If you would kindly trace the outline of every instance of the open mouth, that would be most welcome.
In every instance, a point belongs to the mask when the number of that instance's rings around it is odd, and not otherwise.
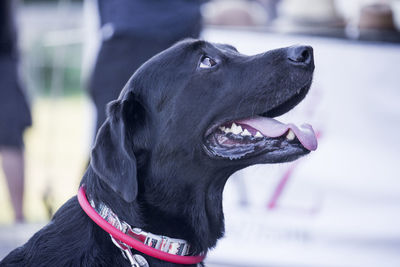
[[[205,145],[206,149],[211,155],[223,158],[228,158],[232,160],[247,158],[263,154],[271,155],[275,160],[282,161],[290,160],[294,156],[299,156],[317,149],[317,140],[312,126],[308,124],[304,124],[300,126],[291,123],[285,124],[269,116],[278,116],[287,112],[300,102],[302,98],[298,94],[277,107],[260,115],[254,116],[247,118],[225,122],[219,125],[215,125],[208,130],[206,134]],[[307,92],[298,92],[304,95]],[[307,91],[306,89],[301,91]]]

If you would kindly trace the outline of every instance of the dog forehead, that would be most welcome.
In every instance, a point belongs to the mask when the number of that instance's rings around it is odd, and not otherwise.
[[[204,40],[191,39],[187,39],[177,43],[177,44],[174,48],[177,50],[184,51],[185,53],[189,52],[199,52],[208,53],[206,52],[219,53],[227,54],[234,53],[238,53],[238,50],[233,46],[228,44],[214,43],[209,42]]]
[[[238,53],[238,51],[234,46],[227,44],[214,44],[215,47],[219,50],[225,53]]]
[[[196,68],[196,65],[202,56],[206,55],[211,56],[226,56],[231,55],[235,56],[240,54],[234,46],[228,44],[212,43],[204,40],[194,39],[185,39],[154,56],[143,64],[132,76],[122,91],[119,98],[126,98],[127,93],[134,90],[134,84],[138,82],[139,83],[145,81],[151,80],[153,84],[162,79],[159,78],[165,75],[167,72],[169,77],[174,73],[178,74]],[[176,71],[177,67],[182,65],[184,62],[187,67],[183,68],[179,68],[179,71]],[[175,72],[169,72],[173,70]],[[190,66],[195,66],[191,68]]]

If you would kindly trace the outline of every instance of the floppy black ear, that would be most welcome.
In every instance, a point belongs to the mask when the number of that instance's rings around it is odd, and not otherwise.
[[[115,100],[108,105],[108,116],[105,122],[99,130],[91,156],[91,165],[95,173],[111,188],[117,193],[127,202],[131,202],[135,200],[138,191],[137,180],[137,167],[136,158],[132,150],[132,146],[127,139],[129,135],[127,132],[128,127],[124,112],[123,103],[124,100]]]

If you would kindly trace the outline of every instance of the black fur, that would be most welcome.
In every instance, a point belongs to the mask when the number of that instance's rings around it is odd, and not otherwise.
[[[310,48],[305,49],[311,54],[308,63],[303,59],[292,59],[295,48],[284,48],[253,56],[239,54],[234,47],[195,40],[184,40],[149,60],[134,74],[121,93],[120,97],[109,105],[108,118],[99,131],[92,153],[91,163],[82,180],[88,195],[96,202],[104,202],[124,221],[150,232],[188,240],[193,249],[192,254],[204,252],[215,246],[217,241],[224,233],[224,219],[222,207],[222,194],[226,181],[232,173],[247,166],[260,163],[272,163],[293,160],[309,151],[300,148],[283,153],[265,153],[237,160],[215,157],[206,152],[204,141],[206,132],[213,125],[259,114],[274,116],[287,111],[303,99],[311,83],[314,66]],[[75,196],[59,209],[49,224],[38,232],[23,246],[11,252],[0,264],[0,266],[130,266],[110,240],[109,235],[92,222],[81,209]],[[199,64],[206,54],[218,63],[212,69],[200,69]],[[145,256],[151,266],[178,266],[174,264]],[[305,88],[299,95],[299,88]]]

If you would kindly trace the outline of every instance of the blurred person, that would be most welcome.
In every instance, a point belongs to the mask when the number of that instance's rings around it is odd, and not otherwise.
[[[24,222],[23,205],[24,183],[24,150],[23,133],[26,128],[31,125],[31,116],[29,108],[20,83],[18,72],[18,55],[16,42],[17,38],[16,29],[14,21],[14,5],[15,1],[9,0],[2,0],[0,3],[0,154],[2,162],[2,168],[7,181],[8,188],[15,216],[15,222]]]
[[[200,5],[207,0],[171,0],[167,1],[159,0],[91,0],[95,2],[99,18],[99,22],[101,43],[89,82],[89,93],[95,105],[97,114],[96,133],[105,120],[106,114],[106,104],[117,97],[124,86],[137,68],[154,55],[180,40],[188,37],[197,38],[202,28],[202,19],[200,11]]]

